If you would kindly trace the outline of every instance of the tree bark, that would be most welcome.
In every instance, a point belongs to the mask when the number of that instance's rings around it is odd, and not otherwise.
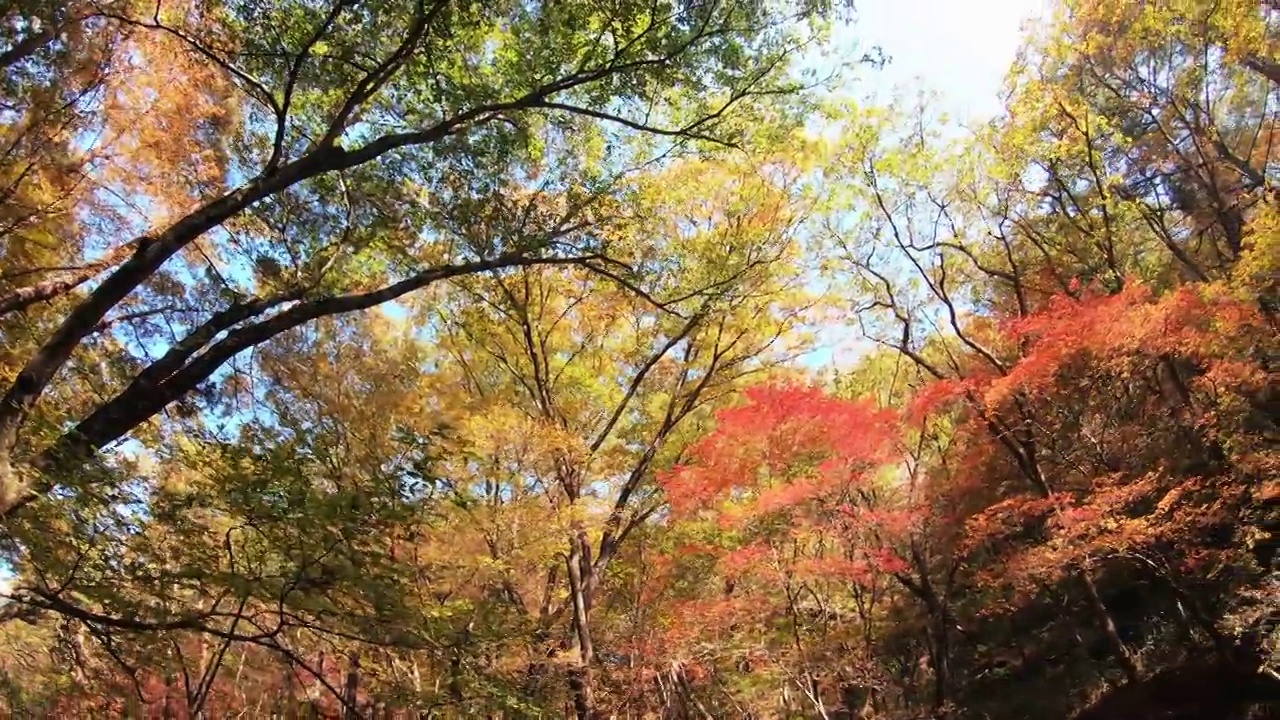
[[[950,669],[950,634],[946,616],[939,607],[930,609],[935,624],[934,637],[930,647],[934,672],[934,708],[939,718],[944,716],[950,699],[951,674]]]
[[[585,556],[583,533],[576,530],[570,538],[570,551],[567,562],[572,608],[572,622],[578,654],[578,665],[569,671],[569,684],[578,720],[594,720],[595,715],[591,671],[594,654],[590,629],[589,616],[590,605],[583,571]]]
[[[137,241],[124,244],[114,249],[101,259],[78,268],[61,271],[59,277],[14,290],[0,298],[0,316],[21,310],[39,302],[52,300],[87,282],[104,271],[122,262],[137,248]]]
[[[928,633],[929,658],[934,674],[934,709],[937,717],[944,717],[946,708],[950,700],[951,678],[950,655],[950,633],[952,625],[958,625],[948,607],[948,600],[940,594],[929,574],[929,565],[915,540],[911,544],[911,558],[918,580],[904,573],[896,573],[895,578],[925,606],[932,628]]]
[[[360,667],[360,658],[358,652],[353,652],[349,657],[349,666],[346,676],[343,695],[345,699],[344,720],[357,720],[359,716],[357,708],[357,701]]]
[[[1280,84],[1280,64],[1272,60],[1254,55],[1245,60],[1244,65],[1251,70],[1260,74],[1269,80],[1273,83]]]
[[[1129,683],[1138,683],[1141,678],[1141,671],[1137,662],[1119,634],[1113,618],[1099,594],[1095,582],[1087,569],[1081,567],[1076,574],[1085,590],[1087,600],[1096,621],[1104,633],[1112,653],[1121,667]]]

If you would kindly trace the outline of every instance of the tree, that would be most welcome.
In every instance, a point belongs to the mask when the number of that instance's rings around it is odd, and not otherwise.
[[[233,703],[232,695],[253,686],[275,702],[294,702],[310,688],[341,708],[344,679],[334,668],[363,655],[365,692],[390,694],[380,667],[431,649],[469,612],[464,604],[422,595],[424,577],[441,587],[455,580],[432,547],[441,529],[441,503],[431,469],[443,447],[441,417],[422,413],[425,378],[418,372],[423,350],[406,330],[374,318],[366,325],[319,324],[310,335],[296,331],[264,353],[247,409],[238,414],[234,443],[194,428],[164,438],[165,452],[113,468],[124,491],[87,502],[83,497],[39,506],[35,520],[56,531],[28,543],[8,595],[11,603],[69,619],[83,638],[86,674],[72,686],[90,699],[102,697],[95,682],[121,688],[117,696],[151,703],[159,692],[181,691],[175,700],[190,712],[209,703]],[[402,699],[409,707],[431,700],[422,692]],[[289,382],[305,370],[311,384]],[[235,687],[224,676],[234,671]]]
[[[453,475],[485,509],[486,543],[494,560],[510,567],[502,582],[503,592],[516,609],[531,616],[534,644],[555,643],[553,633],[561,617],[568,617],[571,635],[559,644],[577,656],[567,675],[579,718],[596,714],[593,673],[599,652],[592,614],[599,607],[610,567],[624,541],[663,507],[654,493],[653,475],[682,455],[690,427],[733,392],[742,380],[788,358],[786,338],[803,319],[805,297],[798,291],[797,233],[807,210],[796,157],[780,153],[763,159],[679,162],[641,182],[629,199],[632,212],[618,245],[646,255],[627,263],[651,275],[647,292],[637,293],[613,271],[561,273],[538,268],[458,281],[454,297],[424,306],[441,335],[440,371],[459,383],[484,419],[477,428],[484,439]],[[563,531],[563,559],[543,556],[527,567],[521,547],[529,539],[515,528],[532,503],[546,503],[536,514]],[[555,601],[563,582],[565,601]]]
[[[904,535],[911,518],[870,500],[883,492],[893,492],[895,483],[879,472],[890,461],[895,415],[867,403],[830,398],[817,389],[793,385],[766,385],[747,389],[744,404],[718,412],[716,429],[690,449],[689,458],[662,480],[676,522],[692,523],[703,542],[680,549],[681,555],[710,556],[717,582],[676,611],[672,629],[647,661],[659,666],[672,660],[713,673],[746,662],[754,673],[774,678],[780,686],[785,712],[794,712],[788,694],[797,689],[814,712],[827,718],[829,704],[849,704],[859,688],[876,684],[870,641],[887,575],[907,569],[905,562],[876,537]],[[760,699],[744,693],[736,699],[759,707]]]
[[[230,97],[236,116],[193,114],[158,91],[85,104],[85,129],[110,135],[121,127],[121,162],[89,167],[85,180],[111,209],[115,198],[140,193],[124,219],[132,240],[104,227],[102,260],[80,260],[69,279],[32,289],[38,267],[18,267],[22,280],[5,303],[7,311],[62,297],[94,276],[92,291],[66,301],[67,309],[17,362],[0,410],[0,512],[6,515],[47,493],[89,455],[124,436],[212,378],[227,361],[285,331],[324,316],[366,309],[452,276],[545,262],[582,262],[605,254],[582,230],[600,219],[587,209],[623,155],[614,152],[576,160],[562,145],[620,147],[609,139],[617,127],[672,140],[734,140],[734,106],[795,87],[784,75],[787,58],[801,45],[795,26],[821,8],[805,5],[790,15],[759,5],[704,3],[675,7],[632,2],[604,8],[585,4],[455,6],[446,2],[389,2],[367,7],[341,0],[321,7],[287,4],[163,5],[146,15],[115,5],[88,6],[55,24],[63,33],[17,63],[36,64],[82,28],[107,28],[105,43],[125,32],[139,44],[130,54],[140,68],[118,78],[120,89],[173,88],[179,72],[216,98]],[[84,366],[76,351],[94,345],[105,324],[164,329],[140,344],[124,333],[110,399],[73,418],[75,429],[53,439],[22,435],[38,402],[64,369]],[[441,222],[461,207],[529,184],[556,199],[545,213],[526,213],[519,238],[499,237],[474,226],[460,237]],[[191,138],[210,148],[194,170],[172,165],[180,147],[156,140],[174,112],[191,125]],[[121,178],[155,178],[155,183],[124,187]],[[27,42],[38,46],[42,25],[33,21]],[[249,32],[263,22],[280,33]],[[36,423],[63,423],[56,413]]]
[[[51,14],[42,7],[13,9],[6,95],[8,139],[4,286],[0,288],[5,395],[0,404],[0,502],[7,564],[23,577],[14,601],[73,618],[98,632],[209,634],[221,640],[262,644],[297,668],[315,646],[290,635],[299,619],[312,632],[316,599],[287,580],[341,546],[352,558],[396,552],[352,544],[356,527],[383,527],[390,535],[419,533],[430,502],[406,509],[394,483],[372,499],[354,491],[331,459],[346,439],[326,437],[295,409],[275,406],[267,417],[246,424],[245,411],[295,398],[297,377],[263,365],[278,343],[304,352],[300,337],[334,344],[347,330],[307,331],[318,320],[366,310],[454,277],[541,264],[577,267],[644,297],[648,272],[611,257],[630,177],[647,163],[737,142],[745,125],[765,114],[785,126],[787,97],[801,86],[787,76],[790,57],[819,29],[820,4],[780,8],[741,4],[485,5],[413,2],[355,3],[340,0],[320,6],[291,3],[78,3]],[[277,584],[265,582],[224,534],[246,523],[267,534],[249,542]],[[275,612],[274,629],[244,636],[236,630],[244,615]],[[287,524],[303,517],[322,518],[328,531],[303,542]],[[370,602],[365,579],[340,587],[345,602]],[[357,477],[380,482],[403,466],[364,466]],[[367,459],[384,463],[409,448],[377,445]],[[214,509],[210,519],[194,523],[185,514],[199,501]],[[174,574],[195,582],[176,596],[162,586]],[[136,582],[113,585],[107,579],[122,567]],[[172,476],[201,491],[168,492]],[[388,627],[365,628],[352,635],[385,637]],[[621,249],[642,258],[643,237]],[[244,603],[224,618],[229,597]],[[403,583],[402,566],[384,581]]]

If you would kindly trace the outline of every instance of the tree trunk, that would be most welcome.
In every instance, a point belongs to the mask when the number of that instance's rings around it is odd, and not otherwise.
[[[359,716],[357,708],[357,700],[360,666],[360,659],[358,653],[353,652],[349,657],[349,665],[344,688],[345,707],[344,720],[357,720]]]
[[[585,551],[584,533],[576,532],[570,537],[570,551],[567,561],[567,565],[572,606],[572,622],[575,644],[578,650],[578,666],[569,671],[569,683],[577,720],[594,720],[594,707],[592,690],[591,667],[594,657],[589,618],[590,603],[583,573]]]
[[[1076,573],[1084,588],[1088,602],[1098,624],[1104,633],[1113,656],[1119,662],[1128,682],[1135,683],[1140,681],[1141,673],[1139,665],[1119,635],[1115,622],[1098,593],[1095,582],[1087,569],[1081,568]]]
[[[948,704],[951,683],[950,676],[950,663],[949,630],[946,620],[946,615],[939,609],[934,617],[935,628],[930,649],[934,675],[934,709],[937,716],[942,717],[946,715],[946,708]],[[935,610],[931,609],[931,615]]]
[[[1260,74],[1265,77],[1273,83],[1280,84],[1280,65],[1274,61],[1260,56],[1254,55],[1245,60],[1244,65],[1251,70]]]
[[[594,702],[591,685],[590,669],[584,666],[579,666],[570,669],[568,675],[568,682],[572,697],[575,716],[580,720],[594,720]]]
[[[935,714],[939,717],[945,716],[945,709],[950,699],[951,679],[950,656],[950,628],[957,624],[948,607],[948,600],[941,595],[929,576],[929,565],[917,545],[913,540],[910,554],[918,580],[904,573],[895,574],[895,578],[924,605],[930,620],[930,626],[926,627],[928,646],[928,658],[934,674],[933,698]]]

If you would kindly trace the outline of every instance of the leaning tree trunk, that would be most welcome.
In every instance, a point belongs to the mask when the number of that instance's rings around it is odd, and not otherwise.
[[[1077,571],[1077,576],[1085,590],[1090,608],[1104,633],[1113,656],[1119,662],[1128,682],[1135,683],[1140,681],[1141,673],[1139,665],[1119,634],[1113,618],[1099,594],[1095,583],[1087,569],[1082,568]]]

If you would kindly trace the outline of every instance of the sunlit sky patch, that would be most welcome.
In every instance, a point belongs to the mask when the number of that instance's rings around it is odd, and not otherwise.
[[[922,89],[935,93],[941,110],[961,121],[982,121],[998,113],[1003,79],[1018,50],[1025,22],[1047,14],[1048,0],[859,0],[855,22],[838,27],[832,42],[837,47],[881,48],[890,61],[881,71],[865,74],[862,79],[872,91],[887,97],[896,88]]]
[[[986,122],[1001,111],[1004,79],[1023,40],[1026,25],[1048,15],[1050,0],[859,0],[854,21],[836,27],[831,43],[831,54],[857,58],[877,47],[889,61],[879,70],[864,69],[846,80],[841,90],[854,98],[887,103],[896,95],[910,97],[922,92],[929,95],[930,116],[946,115],[960,126]],[[872,347],[864,340],[853,322],[841,321],[818,329],[816,348],[802,358],[809,367],[848,367]]]

